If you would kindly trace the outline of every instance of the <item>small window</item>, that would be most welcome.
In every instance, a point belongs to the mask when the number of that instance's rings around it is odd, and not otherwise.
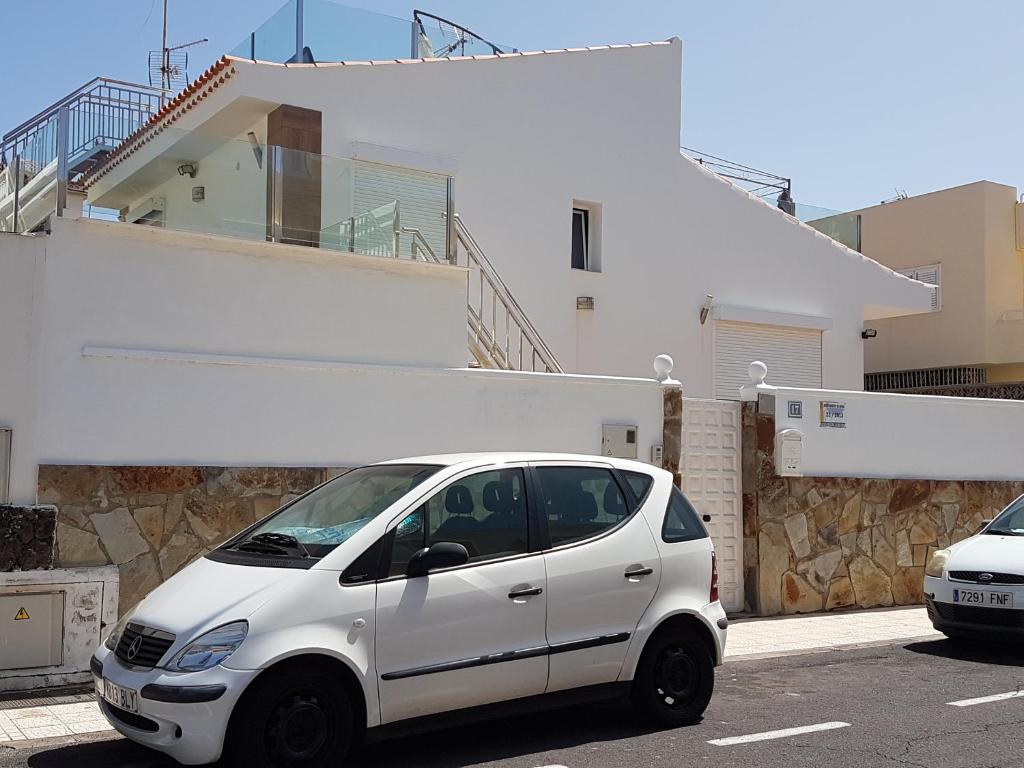
[[[932,296],[931,312],[936,312],[941,310],[941,264],[932,265],[896,270],[900,274],[925,283],[936,286]]]
[[[653,477],[645,473],[633,471],[623,471],[622,473],[631,489],[639,504],[643,503],[653,484]]]
[[[596,203],[579,201],[573,201],[572,214],[572,233],[571,268],[578,270],[592,272],[601,272],[602,267],[601,252],[601,238],[602,206]]]
[[[674,543],[706,538],[708,534],[701,521],[699,516],[690,503],[678,488],[673,486],[662,531],[662,537],[665,542]]]
[[[571,265],[573,269],[584,270],[589,270],[589,247],[590,213],[587,209],[573,207],[572,215],[572,248]]]
[[[440,542],[454,542],[465,546],[473,563],[528,552],[528,523],[523,469],[503,469],[479,473],[459,480],[445,488],[400,522],[395,531],[389,576],[404,574],[412,554],[422,548]]]
[[[610,470],[594,467],[539,467],[537,473],[540,483],[552,547],[584,540],[598,535],[618,525],[630,515],[631,511],[620,488]]]

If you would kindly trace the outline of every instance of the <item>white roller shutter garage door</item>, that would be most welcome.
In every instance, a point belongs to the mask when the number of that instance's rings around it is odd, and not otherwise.
[[[818,330],[726,321],[718,320],[715,331],[715,392],[718,399],[739,400],[739,387],[749,383],[748,367],[755,359],[764,362],[768,368],[767,383],[774,386],[818,388],[822,387],[821,356],[822,331]]]

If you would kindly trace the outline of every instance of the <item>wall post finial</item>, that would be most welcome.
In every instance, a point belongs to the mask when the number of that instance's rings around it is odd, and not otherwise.
[[[768,368],[766,364],[760,361],[753,361],[748,368],[748,375],[751,382],[740,387],[740,400],[746,402],[756,401],[759,392],[775,390],[772,386],[767,384],[765,380],[768,373]]]
[[[661,383],[667,385],[682,385],[678,380],[671,378],[671,373],[674,367],[674,362],[672,357],[666,354],[660,354],[653,360],[653,368],[656,374],[656,379]]]

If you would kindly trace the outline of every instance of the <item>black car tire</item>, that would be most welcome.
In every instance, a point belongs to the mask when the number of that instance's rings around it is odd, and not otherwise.
[[[288,665],[262,674],[245,693],[233,712],[225,752],[228,764],[242,768],[340,768],[352,748],[357,736],[352,700],[341,681],[324,670]]]
[[[693,630],[675,628],[657,632],[648,642],[641,656],[632,686],[631,699],[635,707],[649,719],[662,726],[675,727],[692,724],[700,720],[712,697],[714,686],[714,660],[704,639]]]

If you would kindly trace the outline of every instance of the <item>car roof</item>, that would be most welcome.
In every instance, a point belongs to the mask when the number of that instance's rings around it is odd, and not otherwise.
[[[639,461],[605,456],[581,454],[545,452],[512,451],[514,452],[476,452],[441,454],[401,458],[378,462],[378,464],[422,464],[439,465],[447,467],[461,466],[467,468],[505,463],[538,462],[556,461],[561,462],[594,462],[608,464],[618,468],[644,472],[663,471],[659,468]]]

